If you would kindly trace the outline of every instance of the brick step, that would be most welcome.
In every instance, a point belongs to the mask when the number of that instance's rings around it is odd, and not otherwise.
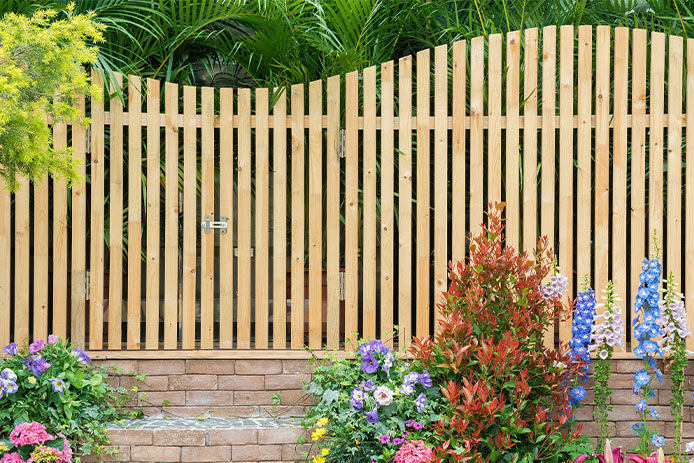
[[[297,445],[297,439],[305,433],[298,419],[284,418],[206,418],[202,419],[176,418],[162,419],[148,418],[121,422],[108,425],[108,432],[113,450],[117,449],[117,455],[104,455],[101,461],[113,461],[137,463],[190,462],[286,462],[303,461],[302,452],[307,451],[310,445]]]

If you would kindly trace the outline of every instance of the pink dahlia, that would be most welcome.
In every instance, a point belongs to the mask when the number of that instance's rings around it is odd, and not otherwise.
[[[414,440],[412,441],[408,441],[397,450],[394,457],[395,463],[429,463],[433,461],[433,451],[421,440]]]
[[[42,444],[47,441],[55,439],[54,437],[46,432],[45,426],[37,422],[32,422],[30,423],[24,423],[17,425],[10,435],[10,441],[16,446],[33,445]]]
[[[1,459],[0,457],[0,463],[26,463],[17,452],[12,453],[5,454]]]

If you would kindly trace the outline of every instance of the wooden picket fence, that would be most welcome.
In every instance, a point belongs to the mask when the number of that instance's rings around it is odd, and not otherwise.
[[[357,336],[381,337],[404,348],[413,336],[431,335],[435,325],[435,305],[447,284],[447,262],[466,257],[466,234],[479,232],[486,204],[505,200],[508,245],[530,251],[541,234],[555,245],[560,269],[569,276],[571,295],[587,273],[597,289],[611,279],[624,299],[626,321],[630,324],[641,259],[653,251],[652,230],[661,241],[666,272],[673,271],[685,291],[694,291],[694,168],[694,143],[684,144],[686,133],[694,133],[694,102],[694,40],[640,30],[562,26],[476,38],[420,52],[415,56],[288,89],[183,88],[171,83],[128,77],[121,98],[92,99],[81,104],[91,119],[91,127],[59,123],[53,126],[55,147],[71,146],[89,182],[69,188],[58,180],[25,185],[14,195],[0,192],[0,344],[56,333],[105,356],[114,351],[191,351],[201,357],[274,349],[284,356],[303,347],[341,349]],[[569,320],[557,326],[558,338],[566,342],[572,334]],[[694,332],[694,301],[686,299],[690,329]],[[107,94],[114,94],[124,79],[118,75]],[[394,341],[389,335],[396,325],[400,334]],[[226,230],[211,227],[225,221]]]

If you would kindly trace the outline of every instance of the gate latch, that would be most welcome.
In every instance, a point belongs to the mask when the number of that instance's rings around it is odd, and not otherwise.
[[[200,225],[203,230],[207,234],[211,233],[213,229],[219,229],[223,235],[227,233],[227,225],[228,220],[227,217],[222,216],[220,221],[213,221],[213,216],[209,214],[204,217],[204,220]]]

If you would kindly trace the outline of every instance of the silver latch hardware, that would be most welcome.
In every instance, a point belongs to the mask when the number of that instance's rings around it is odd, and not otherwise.
[[[227,217],[220,217],[221,221],[213,221],[213,216],[208,214],[204,217],[204,221],[202,221],[200,226],[205,231],[203,232],[207,234],[211,233],[213,229],[219,229],[223,234],[227,234],[227,224],[228,220]]]

